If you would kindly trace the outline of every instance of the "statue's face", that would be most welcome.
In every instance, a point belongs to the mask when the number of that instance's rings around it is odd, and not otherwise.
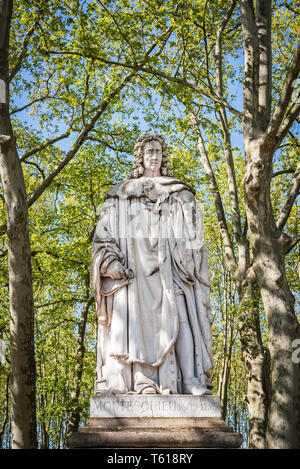
[[[161,167],[162,159],[162,149],[161,145],[158,141],[154,140],[151,141],[146,143],[144,149],[143,161],[143,165],[145,169],[153,170],[157,170]]]

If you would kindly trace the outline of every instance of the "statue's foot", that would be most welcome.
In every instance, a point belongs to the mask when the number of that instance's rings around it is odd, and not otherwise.
[[[137,372],[136,374],[135,372],[135,382],[134,389],[137,394],[160,394],[160,389],[156,383],[142,374],[141,372]]]
[[[141,392],[143,394],[156,394],[156,390],[152,387],[150,386],[148,386],[144,388]]]
[[[186,380],[184,380],[184,392],[187,394],[191,394],[197,396],[203,395],[206,394],[212,394],[212,392],[205,387],[206,386],[201,385],[199,381],[196,377],[193,377]]]
[[[136,388],[136,394],[157,394],[157,391],[154,386],[152,386],[148,384],[143,384],[141,385],[137,385]]]

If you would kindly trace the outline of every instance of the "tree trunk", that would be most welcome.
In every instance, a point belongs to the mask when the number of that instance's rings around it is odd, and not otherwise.
[[[253,267],[260,290],[268,325],[269,335],[269,345],[271,364],[271,390],[269,414],[267,430],[267,447],[281,449],[295,448],[299,447],[299,435],[300,429],[299,422],[300,392],[299,394],[300,369],[299,364],[293,363],[292,358],[293,349],[292,344],[294,340],[300,337],[300,327],[294,312],[294,299],[289,289],[285,273],[284,260],[286,244],[285,238],[276,226],[274,219],[270,196],[270,182],[272,174],[272,156],[265,145],[257,138],[246,141],[246,172],[244,181],[247,213],[251,243],[253,250]]]
[[[77,340],[77,361],[75,371],[75,390],[73,394],[70,406],[71,410],[68,417],[67,428],[66,433],[67,435],[78,430],[82,410],[80,404],[79,406],[79,401],[81,389],[81,382],[83,369],[83,365],[85,352],[84,342],[86,329],[86,325],[88,313],[91,305],[94,300],[90,295],[90,281],[88,273],[85,280],[86,286],[86,297],[87,301],[83,304],[80,320],[78,327]]]
[[[239,311],[239,328],[242,350],[242,357],[245,368],[247,379],[247,399],[249,419],[249,432],[248,447],[254,449],[264,449],[266,446],[266,433],[268,413],[270,386],[270,367],[269,350],[263,346],[261,338],[258,303],[259,297],[259,292],[256,283],[251,279],[246,282],[244,291],[240,298]]]
[[[2,450],[3,446],[3,442],[6,429],[9,419],[9,391],[10,375],[8,374],[6,381],[5,393],[6,399],[5,410],[4,417],[0,432],[0,447]]]
[[[222,416],[223,420],[225,420],[227,415],[228,399],[228,388],[231,368],[231,364],[233,340],[233,331],[232,308],[232,297],[230,273],[226,268],[224,274],[223,297],[224,295],[224,313],[222,313],[223,331],[222,358],[222,365],[219,378],[218,393],[220,400]]]
[[[213,195],[225,252],[224,259],[239,292],[239,328],[241,340],[242,354],[242,358],[245,365],[247,375],[249,423],[249,444],[251,448],[265,448],[266,425],[266,421],[268,413],[268,390],[269,374],[270,370],[269,366],[268,351],[262,347],[258,312],[257,308],[253,306],[257,300],[255,297],[255,290],[250,282],[246,278],[250,255],[249,248],[249,244],[245,236],[238,234],[237,239],[239,258],[237,263],[235,259],[232,242],[227,225],[221,197],[217,182],[211,165],[209,159],[197,120],[194,115],[194,124],[198,137],[198,145],[203,165],[206,173],[210,180],[211,188]],[[232,211],[237,213],[236,205],[237,201],[232,206]],[[239,221],[236,231],[239,234],[241,230]],[[232,180],[231,186],[235,187],[235,182]]]
[[[219,387],[218,394],[220,398],[221,409],[222,415],[223,420],[226,420],[227,415],[228,393],[228,387],[230,375],[231,363],[231,344],[229,344],[228,351],[226,347],[225,354],[222,366],[220,377]]]
[[[12,0],[0,0],[0,148],[0,169],[7,214],[8,259],[9,269],[10,308],[11,318],[10,325],[11,347],[11,407],[13,449],[35,448],[37,444],[36,429],[35,387],[34,332],[32,280],[31,271],[31,257],[28,226],[28,214],[25,185],[20,162],[17,153],[16,146],[9,115],[8,63],[9,34],[12,11]]]
[[[49,449],[49,435],[46,426],[45,417],[44,417],[40,424],[40,449]],[[45,409],[45,405],[43,396],[41,396],[41,407]]]
[[[300,448],[300,438],[299,434],[300,430],[299,420],[300,410],[300,388],[299,384],[300,376],[299,364],[293,363],[292,358],[293,349],[292,342],[300,337],[300,327],[295,315],[293,306],[294,300],[288,286],[284,270],[284,261],[283,256],[275,256],[271,260],[268,254],[262,257],[262,264],[270,263],[268,271],[265,276],[261,275],[260,284],[262,297],[268,322],[269,332],[269,345],[271,357],[271,382],[272,388],[267,437],[268,448]]]

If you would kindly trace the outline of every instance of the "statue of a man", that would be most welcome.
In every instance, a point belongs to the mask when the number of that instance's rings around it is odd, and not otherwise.
[[[212,366],[211,337],[211,320],[207,258],[204,240],[202,214],[195,200],[193,189],[185,182],[174,178],[168,169],[166,146],[162,136],[146,134],[139,138],[135,146],[133,170],[130,177],[112,188],[106,195],[100,219],[96,228],[93,244],[92,267],[92,285],[97,307],[98,321],[97,374],[96,391],[111,394],[141,393],[146,394],[211,394],[210,370]]]

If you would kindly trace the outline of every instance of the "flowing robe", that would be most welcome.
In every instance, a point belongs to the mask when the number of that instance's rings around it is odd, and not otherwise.
[[[120,393],[137,392],[145,385],[152,384],[158,392],[182,393],[182,373],[175,347],[180,325],[179,313],[176,299],[177,295],[184,295],[189,325],[193,340],[195,377],[205,386],[205,374],[212,366],[211,337],[211,320],[207,258],[204,240],[202,214],[195,200],[192,188],[182,181],[169,177],[141,178],[124,180],[107,193],[94,237],[91,272],[92,276],[92,285],[97,307],[98,321],[97,367],[98,381],[104,383],[105,392]],[[108,267],[116,259],[133,272],[135,277],[119,280],[114,280],[105,276]]]

